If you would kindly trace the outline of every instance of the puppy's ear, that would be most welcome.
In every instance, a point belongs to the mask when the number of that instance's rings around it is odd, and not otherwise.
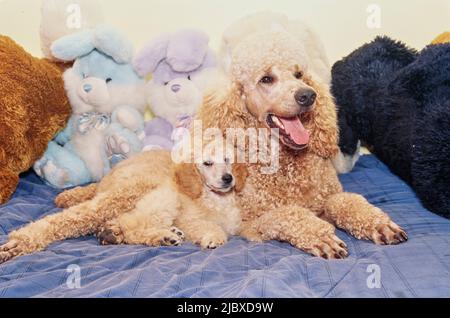
[[[319,156],[327,159],[335,157],[339,150],[338,144],[339,132],[337,122],[337,109],[333,98],[328,87],[326,85],[320,84],[310,79],[307,84],[314,88],[318,94],[318,97],[312,121],[310,149]]]
[[[232,169],[233,175],[235,179],[235,191],[237,192],[241,192],[244,188],[245,187],[247,178],[249,174],[247,168],[248,167],[244,164],[234,164]]]
[[[201,178],[199,173],[194,164],[179,164],[175,169],[175,180],[178,190],[179,191],[193,199],[198,199],[202,195],[203,187],[203,182]]]

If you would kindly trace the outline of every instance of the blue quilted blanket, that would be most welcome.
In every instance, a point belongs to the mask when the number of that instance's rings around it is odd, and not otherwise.
[[[362,194],[371,202],[388,212],[395,221],[406,229],[411,240],[400,246],[382,247],[363,241],[359,241],[342,232],[337,233],[349,245],[350,257],[343,261],[327,261],[311,257],[285,243],[273,242],[262,244],[249,243],[237,237],[224,247],[213,251],[204,251],[190,244],[181,247],[155,248],[136,246],[100,247],[93,236],[54,244],[46,251],[14,260],[0,266],[0,297],[234,297],[446,297],[450,297],[450,221],[436,216],[424,209],[410,188],[395,176],[373,156],[365,156],[359,162],[354,172],[341,177],[346,190]],[[6,233],[46,214],[58,212],[52,202],[57,192],[44,185],[34,174],[26,174],[22,179],[17,192],[9,204],[0,207],[0,242],[6,241]]]

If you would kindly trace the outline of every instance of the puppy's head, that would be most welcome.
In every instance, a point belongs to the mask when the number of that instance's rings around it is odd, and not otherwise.
[[[199,198],[205,189],[220,194],[230,193],[233,189],[238,192],[243,190],[247,176],[247,170],[244,164],[233,163],[233,156],[225,151],[222,151],[223,147],[216,147],[214,143],[210,143],[204,150],[201,158],[196,157],[195,163],[184,163],[177,166],[175,172],[175,180],[180,191],[185,194],[195,199]]]

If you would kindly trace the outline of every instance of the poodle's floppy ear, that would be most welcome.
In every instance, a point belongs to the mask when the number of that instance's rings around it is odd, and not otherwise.
[[[193,163],[191,164],[178,164],[175,170],[175,181],[179,191],[184,194],[193,199],[197,199],[201,197],[203,190],[203,182],[199,173],[197,169]]]
[[[241,128],[245,129],[249,126],[248,119],[249,121],[248,111],[246,110],[245,97],[242,87],[239,83],[232,83],[224,76],[219,75],[217,80],[205,93],[203,104],[198,113],[197,119],[202,121],[203,127],[204,129],[211,128],[219,128],[224,132],[229,128]]]
[[[94,36],[92,31],[84,31],[65,36],[54,42],[51,47],[51,52],[53,56],[60,60],[68,62],[73,61],[80,57],[88,54],[95,49],[93,41]]]
[[[237,192],[241,192],[244,188],[245,187],[247,178],[249,173],[248,174],[247,166],[244,164],[237,164],[237,163],[233,165],[232,169],[233,175],[235,179],[235,191]]]
[[[176,32],[171,38],[167,50],[167,61],[174,71],[182,73],[192,72],[200,67],[204,62],[209,49],[208,47],[209,39],[208,35],[201,31],[190,29],[182,30]]]
[[[150,74],[154,72],[162,60],[166,58],[169,41],[169,35],[165,34],[155,39],[146,45],[137,55],[134,61],[134,67],[136,71],[141,77],[145,77]]]
[[[338,144],[339,132],[337,122],[337,109],[332,96],[327,86],[312,80],[307,80],[307,84],[314,88],[319,95],[317,101],[312,121],[313,121],[311,129],[311,140],[308,148],[319,156],[327,159],[335,157],[339,150]]]
[[[132,59],[133,55],[133,47],[130,41],[116,29],[112,27],[103,25],[97,27],[94,31],[93,42],[94,47],[99,51],[113,58],[115,62],[119,64],[123,64],[130,63]]]

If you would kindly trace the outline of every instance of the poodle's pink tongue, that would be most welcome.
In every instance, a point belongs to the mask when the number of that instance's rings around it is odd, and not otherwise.
[[[295,118],[287,119],[283,118],[279,118],[280,120],[283,124],[286,132],[292,139],[297,145],[306,145],[309,143],[310,139],[310,134],[305,128],[298,117],[293,117]]]

